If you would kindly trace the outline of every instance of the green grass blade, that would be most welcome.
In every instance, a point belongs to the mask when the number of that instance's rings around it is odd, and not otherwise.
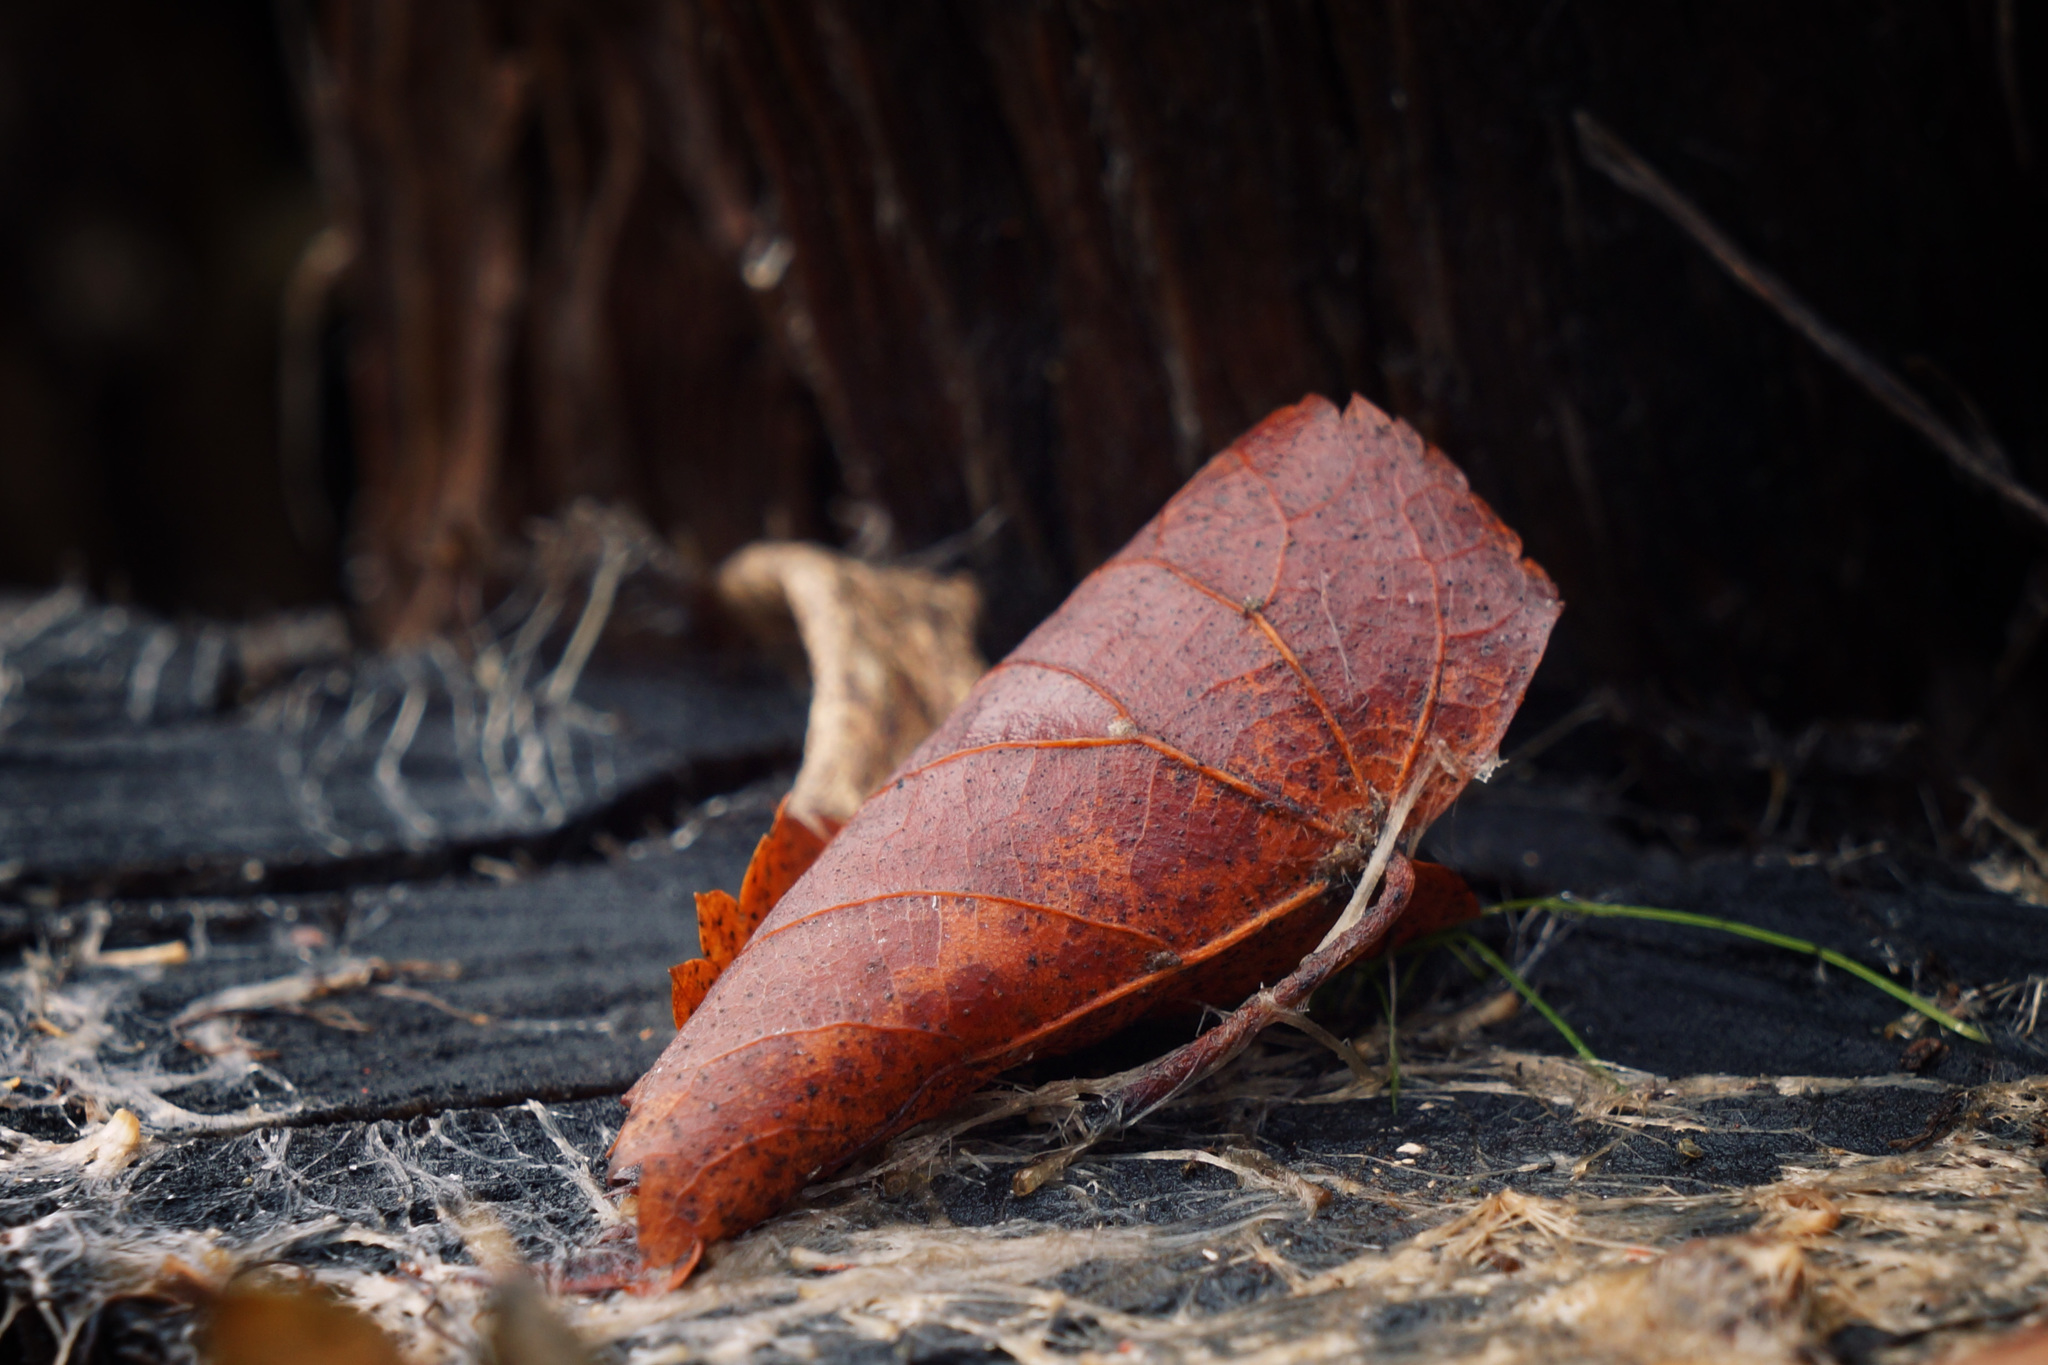
[[[1585,901],[1559,896],[1511,900],[1487,908],[1485,914],[1501,913],[1521,909],[1542,909],[1562,914],[1650,921],[1720,931],[1814,957],[1877,988],[1928,1019],[1966,1039],[1988,1045],[1990,1041],[1981,1029],[1948,1013],[1933,1002],[1902,987],[1872,969],[1839,952],[1808,941],[1725,918],[1663,908]]]
[[[1612,1083],[1617,1084],[1607,1064],[1597,1057],[1576,1032],[1533,988],[1528,982],[1503,959],[1475,936],[1465,933],[1462,946],[1487,964],[1555,1028],[1583,1061]]]

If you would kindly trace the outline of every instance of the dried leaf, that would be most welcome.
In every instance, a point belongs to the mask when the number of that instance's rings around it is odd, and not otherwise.
[[[2036,1326],[2008,1334],[1995,1340],[1981,1350],[1953,1358],[1953,1365],[2048,1365],[2048,1326]]]
[[[387,1337],[367,1316],[327,1295],[309,1287],[232,1287],[207,1305],[199,1338],[200,1358],[209,1365],[401,1365],[401,1357]]]
[[[822,833],[843,823],[963,698],[985,669],[972,641],[980,597],[970,580],[917,569],[869,565],[815,545],[772,542],[747,546],[721,565],[716,582],[721,600],[757,633],[771,639],[793,627],[803,643],[813,690],[802,765],[788,803],[789,814]]]
[[[688,1267],[708,1241],[742,1230],[866,1146],[946,1108],[1003,1069],[1103,1037],[1151,1010],[1247,1001],[1225,1024],[1157,1064],[1113,1100],[1125,1116],[1156,1104],[1301,1002],[1324,976],[1406,929],[1405,911],[1433,924],[1469,911],[1470,901],[1396,855],[1395,838],[1419,831],[1491,764],[1560,608],[1550,583],[1445,457],[1359,399],[1344,412],[1314,397],[1274,415],[1211,462],[1139,535],[977,686],[776,903],[633,1093],[612,1170],[639,1173],[640,1242],[651,1263]],[[708,899],[714,918],[744,911]]]

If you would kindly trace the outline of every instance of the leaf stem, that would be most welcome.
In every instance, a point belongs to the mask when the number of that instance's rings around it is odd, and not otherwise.
[[[1506,901],[1486,908],[1485,913],[1494,914],[1523,909],[1540,909],[1562,914],[1652,921],[1720,931],[1817,958],[1879,989],[1940,1026],[1976,1043],[1988,1044],[1990,1040],[1981,1029],[1954,1016],[1931,1001],[1892,982],[1879,973],[1837,951],[1812,942],[1729,919],[1690,912],[1652,907],[1585,901],[1563,896],[1546,896]]]

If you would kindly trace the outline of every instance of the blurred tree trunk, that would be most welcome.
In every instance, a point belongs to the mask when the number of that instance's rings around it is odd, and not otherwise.
[[[1141,523],[1199,462],[1273,407],[1311,392],[1365,394],[1442,442],[1554,573],[1572,602],[1548,676],[1564,685],[1655,679],[1685,698],[1797,715],[1927,716],[1960,735],[2021,684],[2000,659],[2036,541],[1930,455],[1660,219],[1588,168],[1571,140],[1571,112],[1586,107],[1630,140],[1836,322],[1897,362],[1918,355],[1968,393],[2038,487],[2048,483],[2041,190],[2026,119],[2044,26],[2001,23],[1998,3],[1639,6],[1600,0],[1517,7],[1463,0],[1273,0],[1204,4],[1034,0],[611,0],[319,0],[308,27],[309,82],[335,215],[354,240],[355,395],[363,470],[353,576],[367,620],[394,643],[446,627],[516,521],[585,493],[632,502],[705,563],[761,533],[853,539],[871,552],[955,551],[980,572],[993,601],[990,647],[1002,649]]]
[[[701,230],[674,174],[656,175],[665,151],[649,125],[665,113],[650,97],[646,69],[629,58],[649,16],[615,9],[495,3],[490,0],[349,0],[323,7],[306,37],[304,69],[328,199],[354,248],[352,388],[360,470],[349,579],[375,634],[394,645],[417,642],[477,610],[476,591],[495,571],[506,534],[524,516],[554,511],[580,495],[629,502],[715,559],[770,525],[816,535],[825,448],[806,392],[769,342],[743,280]]]

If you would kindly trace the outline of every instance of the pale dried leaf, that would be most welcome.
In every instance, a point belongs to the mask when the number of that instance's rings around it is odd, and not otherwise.
[[[986,668],[972,641],[980,596],[970,579],[917,569],[873,566],[809,543],[763,542],[745,547],[719,568],[718,595],[747,627],[765,640],[786,637],[792,626],[803,645],[813,686],[804,757],[790,800],[791,813],[813,825],[843,823],[959,702]]]

